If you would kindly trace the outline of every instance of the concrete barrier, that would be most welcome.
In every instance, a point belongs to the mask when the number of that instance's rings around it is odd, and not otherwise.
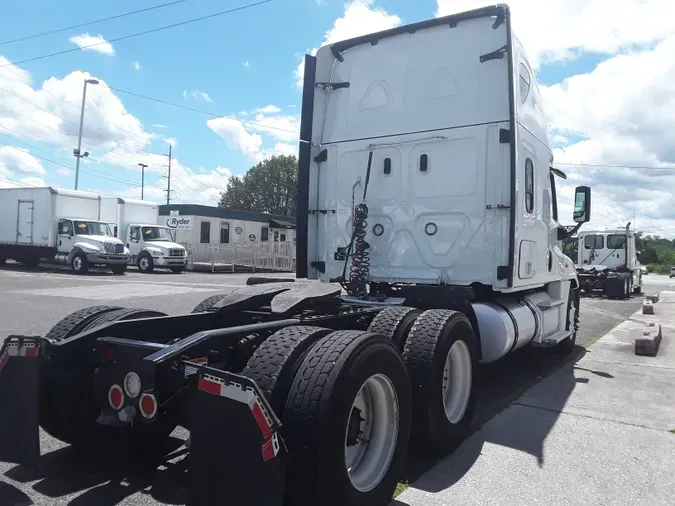
[[[660,323],[656,322],[650,322],[641,330],[640,334],[636,335],[635,340],[635,354],[645,356],[656,356],[662,339],[662,328]]]
[[[655,314],[654,309],[654,305],[652,301],[648,299],[643,300],[642,309],[642,314],[651,315]]]
[[[646,296],[646,299],[652,301],[650,302],[657,303],[659,300],[659,293],[658,291]]]

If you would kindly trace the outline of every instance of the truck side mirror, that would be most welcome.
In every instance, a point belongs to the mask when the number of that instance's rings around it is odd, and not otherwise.
[[[581,186],[576,188],[575,193],[575,202],[573,216],[573,221],[577,223],[585,223],[590,221],[591,213],[591,189],[587,186]]]

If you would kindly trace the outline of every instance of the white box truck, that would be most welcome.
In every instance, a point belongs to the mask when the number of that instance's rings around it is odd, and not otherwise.
[[[34,266],[41,262],[62,265],[69,265],[75,273],[85,274],[91,266],[109,268],[116,274],[124,274],[129,260],[129,252],[121,241],[114,237],[108,225],[100,220],[101,196],[87,192],[43,187],[39,188],[22,188],[0,189],[0,264],[4,264],[7,259],[12,259],[25,265]]]
[[[179,273],[185,270],[187,261],[187,255],[184,247],[175,242],[175,232],[167,226],[157,225],[159,218],[159,205],[153,202],[119,198],[101,198],[101,218],[113,226],[115,236],[122,240],[130,252],[129,264],[138,266],[139,272],[150,273],[156,268],[170,269],[172,272]]]

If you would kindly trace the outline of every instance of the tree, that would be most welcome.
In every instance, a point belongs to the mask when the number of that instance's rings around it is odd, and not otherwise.
[[[276,155],[257,164],[249,169],[243,177],[234,177],[230,179],[226,191],[222,193],[219,206],[243,210],[267,213],[286,216],[296,216],[296,198],[298,179],[297,175],[298,159],[292,155]]]

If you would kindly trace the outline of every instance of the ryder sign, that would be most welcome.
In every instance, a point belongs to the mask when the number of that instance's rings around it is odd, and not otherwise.
[[[166,226],[172,229],[191,229],[191,218],[177,217],[173,216],[166,219]]]

